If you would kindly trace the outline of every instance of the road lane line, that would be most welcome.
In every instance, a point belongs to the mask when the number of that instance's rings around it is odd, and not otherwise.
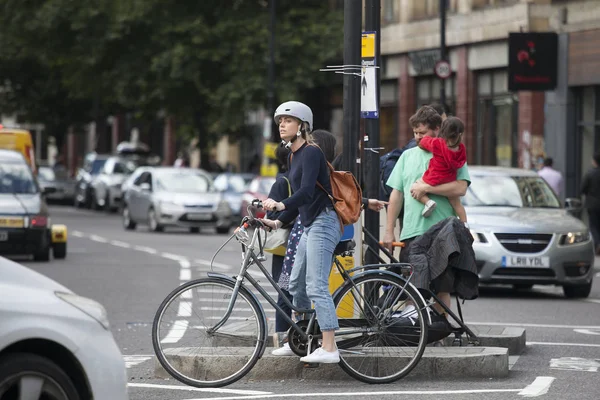
[[[151,254],[156,254],[158,253],[156,249],[150,247],[144,246],[135,245],[133,248],[135,250],[145,252]]]
[[[182,268],[180,271],[180,280],[188,282],[187,281],[191,280],[191,270]]]
[[[213,266],[220,269],[228,271],[232,269],[233,269],[233,267],[229,265],[216,262],[215,263],[214,261]],[[194,262],[201,265],[211,266],[211,262],[209,260],[195,259]]]
[[[140,364],[153,358],[151,357],[153,356],[141,356],[134,355],[130,356],[123,356],[126,367],[126,368],[130,368]]]
[[[541,396],[547,393],[552,383],[556,379],[553,377],[536,377],[533,383],[529,385],[517,394],[524,397],[536,397]]]
[[[600,326],[582,325],[581,326],[575,325],[567,325],[545,324],[517,323],[505,322],[476,322],[470,321],[465,323],[468,325],[491,326],[515,326],[522,327],[545,328],[570,329],[600,329]]]
[[[568,346],[577,347],[599,347],[600,349],[600,344],[578,343],[571,343],[549,342],[532,342],[528,341],[527,340],[526,345],[536,345],[557,346],[561,346],[570,347]]]
[[[131,245],[127,243],[121,241],[115,240],[111,240],[110,243],[112,245],[123,248],[131,248]]]
[[[85,236],[84,233],[75,230],[71,232],[71,235],[76,237],[80,237],[80,238]]]
[[[160,341],[164,344],[170,344],[177,343],[184,335],[186,331],[189,324],[188,320],[176,320],[169,331],[166,337]]]
[[[195,392],[218,393],[228,394],[251,395],[270,394],[273,392],[265,392],[249,390],[223,389],[225,388],[196,388],[188,386],[170,385],[149,384],[141,383],[128,383],[128,387],[137,388],[161,389],[170,390],[192,391]]]
[[[191,317],[192,313],[192,302],[186,301],[180,301],[178,309],[178,317]]]
[[[597,303],[600,304],[600,299],[584,299],[585,302]]]
[[[92,234],[89,236],[89,240],[90,239],[97,242],[104,243],[108,243],[108,239],[105,238],[94,234]]]

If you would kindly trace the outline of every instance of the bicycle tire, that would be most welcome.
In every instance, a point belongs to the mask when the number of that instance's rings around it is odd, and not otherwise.
[[[426,319],[425,304],[414,287],[397,275],[389,272],[376,270],[363,273],[344,283],[334,296],[334,303],[337,313],[344,310],[338,310],[339,303],[349,295],[352,299],[356,298],[352,291],[356,287],[363,284],[379,285],[378,291],[386,285],[394,285],[395,288],[404,290],[403,299],[412,301],[415,305],[416,319],[412,320],[413,326],[401,326],[402,330],[415,329],[414,335],[418,335],[418,342],[408,342],[403,340],[401,336],[394,337],[393,341],[382,340],[377,338],[381,331],[385,333],[397,329],[392,316],[393,312],[389,311],[389,321],[376,321],[368,316],[364,318],[343,318],[338,315],[341,333],[344,328],[356,328],[360,326],[367,329],[362,335],[348,339],[341,335],[336,335],[336,340],[340,354],[340,366],[348,375],[362,382],[374,384],[392,383],[404,377],[412,371],[420,360],[427,344],[428,324]],[[388,353],[390,348],[411,348],[412,356],[406,366],[386,376],[376,376],[361,372],[351,365],[354,357],[360,353],[367,353],[367,359],[358,363],[366,368],[369,364],[373,364],[373,369],[382,372],[384,363],[370,361],[371,353],[378,348],[378,343],[383,344],[382,348]],[[364,310],[379,309],[379,305],[372,304],[364,306]],[[406,359],[398,357],[394,361]],[[404,346],[397,344],[404,342]],[[418,322],[419,326],[413,325]],[[381,324],[384,328],[380,326],[375,324]]]
[[[179,381],[187,385],[200,388],[210,388],[227,386],[244,377],[254,366],[262,354],[267,334],[265,329],[266,323],[266,317],[262,308],[248,289],[241,287],[236,301],[243,299],[257,317],[256,324],[258,329],[258,333],[254,347],[247,362],[240,368],[230,375],[221,379],[203,380],[190,377],[182,373],[172,366],[163,350],[161,343],[159,325],[166,309],[180,296],[188,290],[211,285],[227,290],[233,290],[235,283],[226,279],[212,278],[201,278],[186,283],[176,288],[163,300],[154,317],[152,329],[152,342],[155,353],[159,362],[168,374]],[[194,360],[195,368],[202,370],[198,365],[204,361],[206,362],[205,371],[212,371],[209,357],[203,357],[199,360]],[[219,339],[211,339],[218,343]],[[215,360],[212,364],[218,364]],[[208,376],[210,372],[204,373]],[[215,323],[220,319],[216,318]]]

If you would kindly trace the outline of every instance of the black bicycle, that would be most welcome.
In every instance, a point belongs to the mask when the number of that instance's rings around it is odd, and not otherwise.
[[[173,290],[164,300],[157,310],[152,329],[153,347],[160,363],[168,373],[181,382],[196,387],[219,387],[231,384],[246,375],[264,354],[268,341],[268,321],[262,305],[245,283],[250,283],[291,326],[288,335],[290,348],[299,356],[305,356],[318,347],[322,337],[314,309],[299,309],[287,302],[297,315],[304,315],[302,319],[296,320],[283,312],[276,302],[248,271],[251,266],[256,266],[279,295],[283,293],[262,263],[265,259],[263,248],[268,229],[253,213],[263,205],[256,199],[248,209],[248,214],[234,233],[216,252],[211,263],[226,244],[235,237],[241,243],[242,259],[239,273],[233,277],[209,271],[208,277],[190,281]],[[336,344],[340,353],[340,367],[355,379],[368,383],[391,383],[407,375],[419,362],[427,344],[428,326],[432,324],[429,307],[419,292],[410,282],[412,271],[411,265],[399,263],[366,265],[346,270],[335,256],[333,263],[343,278],[343,282],[333,295],[340,328],[335,332]],[[336,255],[353,253],[354,241],[340,242],[335,251]],[[401,273],[389,272],[388,268],[394,268]]]

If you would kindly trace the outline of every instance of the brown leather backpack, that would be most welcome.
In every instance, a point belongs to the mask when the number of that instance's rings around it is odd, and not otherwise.
[[[353,224],[359,220],[362,208],[362,191],[355,177],[351,172],[345,171],[336,171],[331,164],[327,162],[330,172],[330,183],[332,190],[332,194],[328,193],[318,181],[317,184],[328,196],[332,202],[339,219],[342,231],[344,230],[344,226]]]

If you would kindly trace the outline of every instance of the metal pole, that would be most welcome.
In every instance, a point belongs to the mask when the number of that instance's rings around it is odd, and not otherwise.
[[[440,18],[440,57],[442,61],[447,61],[446,36],[446,16],[447,0],[439,0]],[[440,87],[440,103],[446,108],[446,98],[445,83],[445,79],[440,79],[441,84]]]
[[[356,158],[357,160],[357,147],[359,138],[360,118],[360,77],[353,74],[344,74],[343,81],[343,125],[344,129],[343,136],[343,169],[352,172],[355,176],[357,172]],[[362,0],[344,0],[344,65],[359,65],[361,61],[361,40],[362,34],[361,30],[362,20]]]
[[[379,159],[380,155],[377,150],[373,151],[365,150],[364,155],[365,194],[367,198],[379,198]],[[375,31],[375,65],[380,66],[380,31],[381,9],[381,0],[366,0],[365,5],[365,31]],[[370,248],[374,249],[378,249],[379,234],[380,226],[380,213],[367,209],[365,211],[365,227],[373,236],[373,238],[367,236],[366,241]],[[365,119],[365,133],[369,140],[364,143],[365,148],[378,149],[380,141],[380,118],[373,119]],[[380,103],[380,69],[376,67],[376,101],[379,106]],[[368,251],[365,255],[365,262],[368,264],[375,264],[379,262],[376,254]]]
[[[268,67],[267,90],[267,117],[272,117],[274,112],[274,92],[275,70],[275,34],[276,12],[276,0],[270,0],[270,17],[269,30],[270,34],[269,39],[269,56]],[[279,136],[274,124],[271,124],[272,128],[271,140],[274,142],[279,142]]]

